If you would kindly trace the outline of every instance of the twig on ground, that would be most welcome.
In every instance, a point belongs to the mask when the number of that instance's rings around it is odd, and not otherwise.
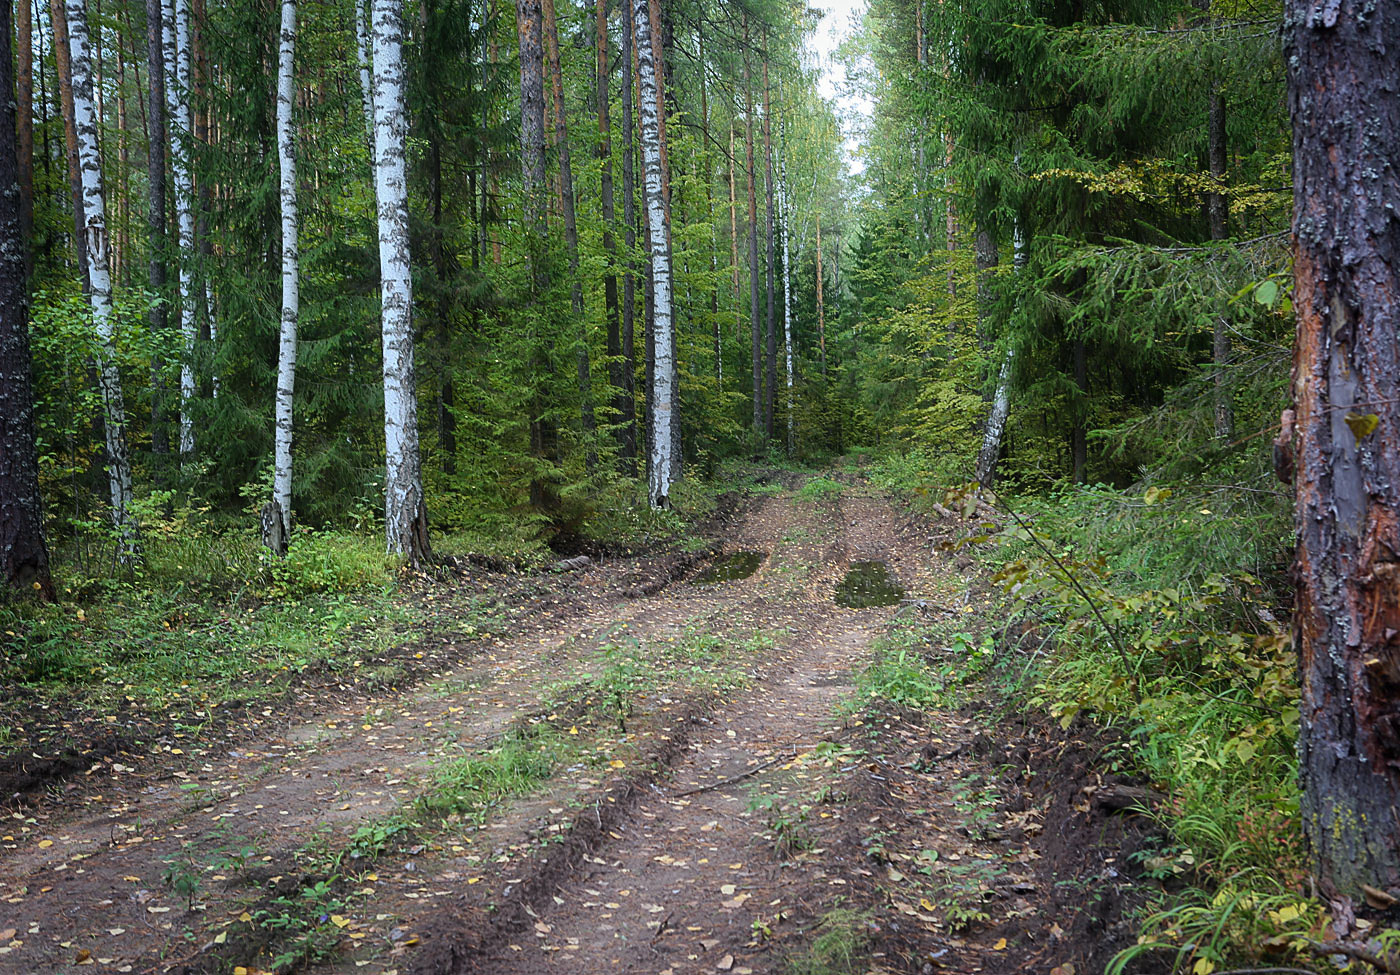
[[[712,783],[674,794],[669,798],[676,799],[693,795],[720,788],[739,782],[784,760],[794,758],[797,753],[793,752],[774,756],[769,760],[731,777]]]

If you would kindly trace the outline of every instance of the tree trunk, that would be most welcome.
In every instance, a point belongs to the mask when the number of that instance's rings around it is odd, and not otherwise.
[[[357,50],[357,57],[362,98],[362,107],[369,144],[372,152],[374,147],[375,118],[374,101],[374,88],[372,76],[372,46],[367,5],[367,0],[355,0],[355,31]]]
[[[619,301],[616,270],[617,252],[613,229],[615,210],[611,148],[607,0],[596,0],[596,94],[599,134],[600,189],[602,217],[602,241],[606,264],[604,287],[609,380],[613,393],[613,402],[618,418],[615,434],[620,458],[626,454],[626,390],[619,311]]]
[[[990,411],[985,424],[983,440],[976,463],[975,478],[980,487],[990,489],[995,481],[997,464],[1000,458],[1005,431],[1009,415],[1009,396],[1014,364],[1014,347],[1007,345],[1000,368]],[[1013,237],[1013,270],[1018,276],[1023,272],[1028,260],[1028,251],[1020,216],[1017,214]]]
[[[988,321],[992,297],[990,288],[991,272],[999,263],[999,253],[997,243],[990,230],[984,226],[980,226],[975,237],[974,247],[975,251],[978,326],[977,331],[978,344],[984,354],[990,351],[991,343]]]
[[[147,74],[148,96],[148,221],[150,229],[148,280],[151,293],[164,299],[166,286],[166,254],[168,243],[166,228],[166,176],[167,144],[165,118],[165,79],[161,0],[146,0],[148,70]],[[158,483],[164,483],[165,466],[170,447],[164,412],[166,390],[163,363],[152,360],[151,436]],[[149,329],[153,336],[163,336],[167,326],[166,304],[163,300],[151,302],[148,314]]]
[[[87,31],[85,0],[68,0],[66,9],[72,85],[73,112],[83,190],[82,211],[85,215],[84,238],[91,286],[90,299],[98,342],[97,370],[102,397],[112,519],[117,533],[119,558],[128,565],[138,557],[137,529],[131,509],[132,479],[126,437],[126,414],[114,347],[111,290],[102,167],[98,145],[98,123],[92,96],[92,72]]]
[[[594,444],[596,425],[592,396],[592,386],[587,329],[579,255],[575,193],[567,128],[567,114],[564,99],[563,80],[559,52],[554,0],[543,0],[544,26],[543,30],[554,107],[555,139],[559,170],[560,205],[563,219],[571,282],[571,308],[579,327],[576,363],[582,429],[586,452],[587,467],[591,470],[596,462],[596,448]]]
[[[794,418],[794,354],[792,332],[791,252],[788,222],[790,214],[786,185],[786,159],[783,155],[779,181],[780,233],[782,241],[782,261],[783,321],[786,377],[786,402],[785,406],[787,445],[788,454],[792,454],[795,447]]]
[[[764,439],[770,443],[773,437],[777,379],[776,360],[776,323],[775,290],[776,257],[775,252],[774,171],[771,124],[771,88],[769,80],[769,65],[766,56],[763,65],[763,130],[765,161],[766,227],[766,392],[764,406]]]
[[[637,218],[636,211],[636,195],[632,67],[635,49],[631,13],[627,8],[628,0],[623,0],[622,21],[621,76],[622,139],[623,143],[622,178],[625,267],[622,305],[623,317],[622,343],[624,358],[622,402],[623,408],[622,420],[623,442],[621,455],[625,474],[637,477],[638,428],[635,386],[636,367],[635,336],[636,284],[637,268],[635,259]]]
[[[186,460],[193,455],[196,445],[192,411],[197,392],[194,355],[197,333],[194,293],[194,269],[195,223],[191,150],[193,134],[190,100],[191,66],[189,0],[166,0],[166,13],[172,28],[165,39],[167,108],[171,124],[171,156],[178,238],[179,295],[178,299],[182,340],[179,454]]]
[[[39,487],[32,366],[28,334],[27,240],[23,229],[24,198],[8,192],[0,195],[0,601],[6,592],[17,595],[35,592],[45,601],[55,599],[43,526],[42,497]],[[18,135],[10,95],[13,88],[10,45],[10,4],[0,2],[0,186],[12,186],[20,181],[15,143]],[[22,45],[28,40],[28,17],[21,17]],[[21,10],[30,0],[20,0]],[[19,58],[24,68],[27,54]]]
[[[823,289],[823,260],[820,215],[819,210],[815,217],[816,238],[815,242],[816,252],[816,301],[817,305],[820,363],[823,379],[827,374],[827,354],[825,338],[825,313]]]
[[[1294,266],[1297,327],[1293,374],[1296,420],[1296,604],[1294,628],[1302,685],[1299,757],[1303,790],[1301,817],[1320,887],[1331,899],[1360,897],[1362,884],[1400,895],[1400,555],[1400,305],[1400,241],[1395,217],[1400,208],[1400,101],[1396,97],[1396,38],[1400,38],[1400,3],[1345,0],[1322,7],[1293,0],[1285,4],[1284,34],[1294,159]]]
[[[299,256],[296,151],[294,54],[297,28],[296,0],[282,0],[277,100],[277,138],[279,165],[282,236],[282,300],[277,381],[275,400],[275,451],[274,455],[273,516],[278,519],[278,530],[263,539],[281,557],[292,532],[292,478],[293,416],[299,309]]]
[[[751,329],[753,433],[756,445],[762,440],[764,432],[764,407],[760,304],[760,285],[759,280],[757,212],[754,149],[753,102],[748,50],[749,44],[748,21],[744,17],[744,48],[743,74],[746,120],[745,141],[748,202],[748,223]]]
[[[1087,349],[1083,339],[1075,339],[1072,344],[1072,364],[1074,380],[1079,394],[1078,401],[1075,405],[1074,419],[1071,430],[1071,454],[1072,476],[1074,483],[1081,484],[1086,483],[1087,443],[1086,419],[1085,414],[1088,395]]]
[[[674,324],[671,287],[671,254],[666,216],[660,111],[661,98],[651,34],[648,0],[634,0],[635,30],[638,65],[641,141],[645,164],[647,222],[650,241],[655,360],[652,378],[652,408],[649,449],[649,494],[652,505],[658,508],[667,507],[674,472],[672,424],[679,421],[674,415]]]
[[[386,456],[385,515],[388,552],[405,556],[416,568],[431,559],[419,450],[412,319],[412,290],[406,169],[407,123],[404,100],[403,56],[403,0],[374,0],[372,37],[375,122],[375,154],[381,275],[382,339]]]
[[[88,264],[88,253],[85,244],[85,215],[83,211],[84,194],[74,113],[71,59],[71,45],[64,0],[49,0],[54,42],[55,64],[59,87],[60,105],[65,131],[66,158],[73,212],[74,245],[84,293],[91,294],[91,285]]]
[[[32,246],[34,190],[33,97],[32,0],[16,0],[18,50],[17,55],[17,128],[18,178],[20,195],[19,228],[23,249],[26,278],[33,273],[33,250]]]

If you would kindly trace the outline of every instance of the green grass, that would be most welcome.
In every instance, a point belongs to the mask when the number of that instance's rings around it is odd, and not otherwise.
[[[803,502],[814,502],[837,496],[845,492],[848,485],[824,476],[816,476],[807,480],[795,494],[796,500]]]
[[[870,943],[867,918],[860,912],[843,908],[837,908],[825,913],[815,928],[816,936],[801,954],[789,960],[787,968],[789,975],[850,975],[863,970],[863,962]]]

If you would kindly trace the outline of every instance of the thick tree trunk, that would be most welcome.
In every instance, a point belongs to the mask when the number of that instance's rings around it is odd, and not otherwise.
[[[1363,884],[1400,895],[1400,554],[1400,270],[1400,100],[1396,94],[1400,79],[1400,2],[1347,0],[1322,6],[1291,0],[1285,4],[1285,45],[1294,157],[1294,266],[1297,327],[1293,374],[1296,420],[1296,604],[1294,627],[1302,684],[1299,756],[1303,786],[1301,817],[1320,887],[1331,899],[1360,898]]]
[[[296,152],[294,53],[297,27],[296,0],[283,0],[279,44],[279,64],[277,98],[277,138],[279,165],[282,236],[282,300],[275,412],[273,514],[279,521],[279,530],[263,539],[281,556],[290,537],[293,522],[292,483],[293,418],[299,308],[299,257]]]
[[[88,255],[84,240],[85,215],[83,211],[84,196],[74,113],[71,60],[71,45],[64,0],[50,0],[50,11],[54,42],[55,67],[59,86],[59,102],[65,130],[66,159],[73,213],[75,251],[84,293],[90,293],[91,287],[88,265]]]
[[[1072,344],[1072,364],[1074,380],[1079,393],[1079,401],[1076,405],[1071,431],[1071,455],[1072,477],[1074,483],[1082,484],[1086,482],[1087,444],[1087,433],[1085,411],[1088,389],[1087,352],[1085,342],[1081,339],[1075,339]]]
[[[979,346],[983,353],[990,351],[991,343],[988,321],[991,302],[991,272],[999,264],[999,253],[997,243],[990,230],[984,226],[979,226],[974,243],[976,271],[977,307],[978,322],[977,327],[977,338]]]
[[[412,290],[406,169],[407,125],[404,96],[403,45],[403,0],[374,0],[372,37],[375,122],[375,159],[381,274],[382,340],[386,454],[385,517],[388,552],[405,556],[416,567],[431,559],[419,450],[412,319]]]
[[[756,444],[762,441],[764,433],[764,406],[760,304],[760,271],[758,259],[758,236],[753,114],[754,110],[748,51],[749,43],[748,22],[744,18],[744,48],[743,74],[746,119],[745,142],[748,203],[748,224],[750,296],[750,329],[751,333],[753,433]]]
[[[773,438],[777,379],[776,356],[776,319],[775,286],[776,261],[775,248],[775,217],[774,206],[775,188],[771,122],[771,88],[769,78],[769,65],[765,55],[763,67],[763,130],[765,161],[766,229],[766,392],[764,406],[764,437],[770,444]]]
[[[29,251],[23,228],[23,194],[0,192],[0,601],[6,591],[15,595],[36,593],[47,601],[55,598],[43,525],[42,498],[39,485],[32,366],[28,335],[28,292],[25,256]],[[13,86],[10,45],[10,4],[0,2],[0,187],[13,187],[19,181],[16,148],[16,120],[10,97]],[[27,40],[28,17],[21,19],[22,36]],[[30,0],[20,0],[23,9]]]
[[[666,213],[662,148],[663,144],[659,107],[662,102],[652,41],[648,0],[633,0],[638,68],[641,141],[645,165],[647,223],[650,241],[655,360],[652,378],[652,407],[649,449],[649,496],[653,507],[667,507],[674,474],[672,424],[679,421],[674,412],[674,323],[671,286],[671,255]]]
[[[632,68],[635,48],[631,12],[626,8],[630,0],[623,0],[621,57],[622,69],[621,97],[623,154],[622,163],[622,182],[625,265],[622,302],[623,322],[622,346],[624,355],[623,369],[622,422],[623,441],[621,455],[624,472],[633,478],[637,476],[638,428],[635,385],[636,365],[635,325],[637,264],[635,259],[637,226]]]
[[[579,271],[580,267],[575,192],[567,127],[567,112],[565,107],[562,70],[559,53],[557,25],[553,0],[543,0],[544,25],[543,34],[547,54],[554,113],[555,142],[559,169],[560,204],[563,219],[571,282],[571,308],[579,328],[576,358],[577,379],[580,397],[580,415],[588,468],[592,469],[596,461],[596,448],[594,444],[596,425],[593,403],[591,371],[582,279]]]
[[[190,100],[191,80],[191,57],[189,0],[166,0],[166,12],[172,29],[166,39],[166,94],[171,133],[171,161],[178,235],[179,308],[183,349],[180,384],[180,421],[179,452],[183,459],[191,457],[196,448],[192,409],[197,393],[195,358],[197,327],[194,290],[195,232],[194,194],[191,154],[193,130]]]
[[[1000,368],[990,411],[985,423],[982,443],[976,463],[975,476],[977,484],[983,488],[990,489],[995,481],[997,465],[1001,455],[1006,426],[1009,418],[1009,397],[1014,365],[1014,347],[1007,345]],[[1022,273],[1028,261],[1028,248],[1019,214],[1015,224],[1013,238],[1013,270],[1018,275]]]
[[[166,285],[166,178],[167,144],[165,118],[164,53],[162,34],[162,0],[146,0],[148,70],[147,74],[148,100],[147,144],[148,220],[150,231],[148,272],[148,285],[154,295],[164,297]],[[170,447],[164,412],[165,384],[163,364],[153,360],[152,367],[151,434],[158,479],[163,479],[164,468]],[[148,325],[152,336],[162,336],[167,326],[166,306],[164,301],[151,302],[148,314]]]
[[[604,277],[605,314],[609,363],[608,370],[614,407],[618,416],[615,434],[620,457],[624,457],[626,450],[626,390],[620,321],[617,276],[617,251],[613,228],[615,212],[611,147],[607,0],[596,0],[596,96],[599,132],[600,197],[602,216],[602,244],[607,265]]]
[[[67,0],[66,10],[71,71],[74,118],[83,191],[82,210],[86,217],[83,236],[91,285],[90,299],[98,342],[97,371],[102,398],[112,518],[117,533],[119,558],[128,565],[138,557],[137,529],[131,507],[133,498],[131,468],[127,450],[126,417],[122,388],[115,355],[108,240],[101,159],[98,144],[98,122],[92,97],[93,83],[86,20],[85,0]]]

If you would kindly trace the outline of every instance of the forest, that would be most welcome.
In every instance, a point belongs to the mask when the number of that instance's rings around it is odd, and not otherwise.
[[[1400,0],[242,0],[18,0],[0,4],[0,801],[0,970],[216,973],[699,972],[1400,973],[1400,949],[1400,151]]]

